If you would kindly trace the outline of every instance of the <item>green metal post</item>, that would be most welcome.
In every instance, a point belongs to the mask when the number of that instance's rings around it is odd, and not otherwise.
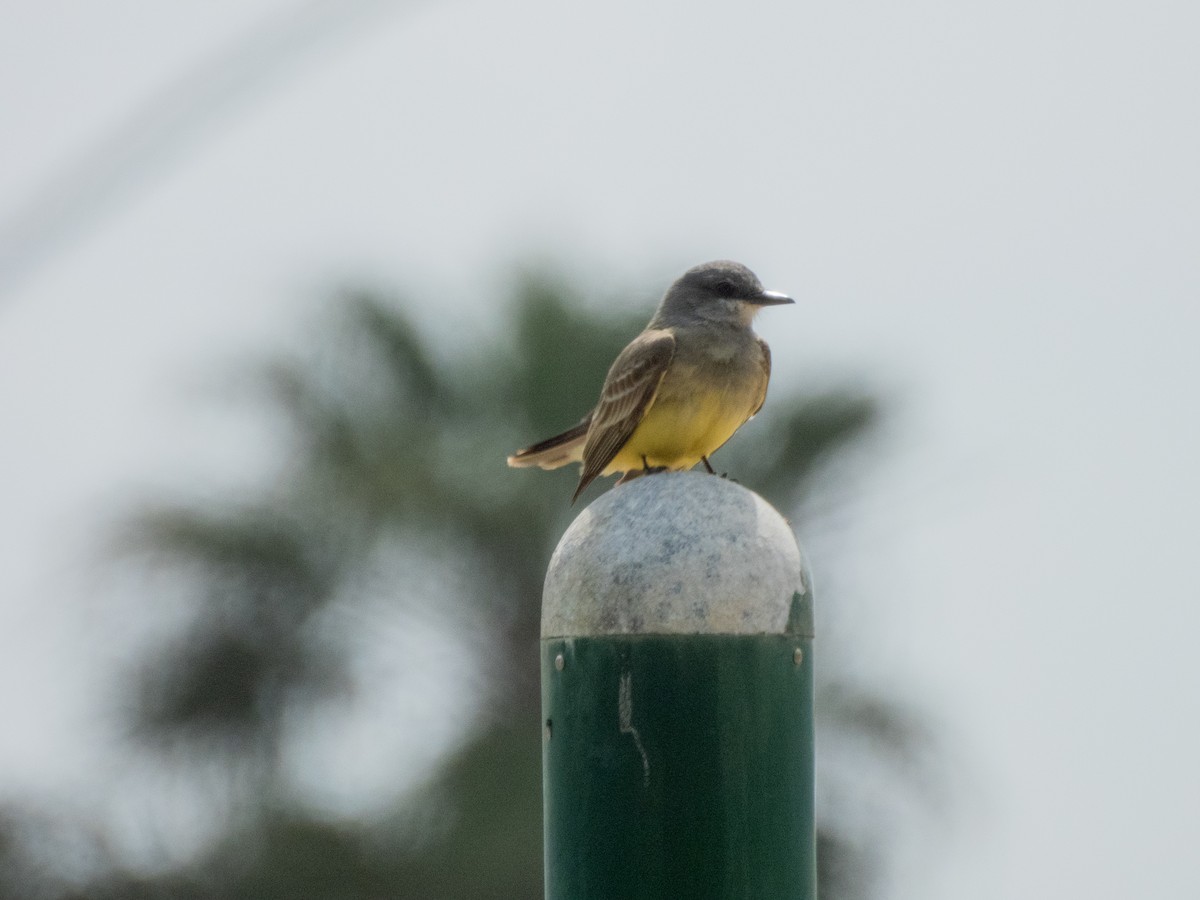
[[[758,496],[736,484],[707,475],[680,473],[641,478],[604,495],[583,512],[564,535],[547,571],[542,624],[542,678],[546,899],[556,900],[814,900],[816,893],[813,781],[812,602],[810,579],[794,537],[784,519]]]

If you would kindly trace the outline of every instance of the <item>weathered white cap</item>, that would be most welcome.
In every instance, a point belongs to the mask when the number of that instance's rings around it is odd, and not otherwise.
[[[811,578],[794,535],[785,519],[760,496],[726,479],[700,473],[664,473],[642,477],[607,492],[585,509],[566,531],[551,559],[543,589],[542,638],[616,634],[812,634]]]

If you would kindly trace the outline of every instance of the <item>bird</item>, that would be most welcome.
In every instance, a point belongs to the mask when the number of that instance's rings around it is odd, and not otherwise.
[[[607,373],[596,407],[572,428],[520,450],[506,458],[509,467],[554,469],[577,461],[583,467],[571,503],[599,476],[622,473],[618,485],[640,476],[665,471],[689,470],[701,462],[710,474],[715,474],[708,457],[726,442],[764,403],[771,370],[770,348],[750,327],[757,313],[766,306],[795,303],[787,294],[766,290],[748,267],[727,259],[695,265],[670,285],[648,325],[621,351]]]

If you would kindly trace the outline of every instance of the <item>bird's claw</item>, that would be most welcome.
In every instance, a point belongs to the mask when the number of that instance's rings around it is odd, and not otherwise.
[[[642,474],[645,475],[662,473],[668,470],[668,466],[650,466],[645,455],[642,456],[643,464]]]

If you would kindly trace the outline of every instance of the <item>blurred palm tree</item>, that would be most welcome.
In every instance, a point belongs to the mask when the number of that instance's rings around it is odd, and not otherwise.
[[[76,894],[81,897],[420,898],[424,900],[532,900],[542,895],[538,631],[541,586],[550,551],[574,514],[567,504],[577,473],[507,472],[505,453],[574,422],[593,402],[608,364],[647,317],[598,314],[551,277],[529,276],[517,283],[502,339],[461,357],[438,357],[395,302],[373,292],[351,293],[339,301],[327,342],[309,359],[274,362],[265,372],[273,406],[286,412],[296,452],[278,479],[258,496],[209,508],[170,505],[144,510],[131,530],[138,549],[188,579],[192,606],[185,627],[141,664],[131,714],[137,740],[185,768],[220,761],[238,784],[223,836],[201,858],[154,877],[114,869]],[[326,639],[331,609],[356,602],[362,582],[381,556],[409,561],[405,576],[387,581],[402,615],[428,615],[431,605],[479,661],[474,717],[458,749],[424,782],[368,821],[315,813],[286,774],[287,724],[297,709],[315,710],[351,692],[346,648]],[[777,383],[764,413],[722,452],[722,467],[785,511],[802,516],[816,479],[853,475],[824,465],[839,449],[862,441],[878,417],[874,398],[850,387],[797,396]],[[930,741],[921,720],[883,694],[840,677],[836,659],[820,659],[819,728],[860,737],[881,764],[899,770],[924,754]],[[884,845],[854,830],[853,816],[819,822],[821,897],[832,900],[873,897]],[[452,589],[414,589],[431,571],[454,582]],[[842,779],[844,802],[869,806],[869,798],[854,798],[854,779]]]

